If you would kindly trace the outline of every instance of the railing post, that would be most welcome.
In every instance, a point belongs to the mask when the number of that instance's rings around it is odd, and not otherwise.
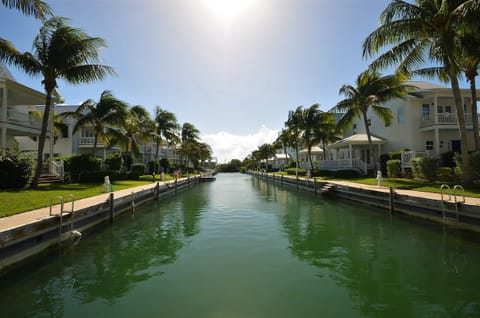
[[[114,194],[112,191],[109,195],[109,204],[110,218],[110,222],[113,223],[114,219]]]

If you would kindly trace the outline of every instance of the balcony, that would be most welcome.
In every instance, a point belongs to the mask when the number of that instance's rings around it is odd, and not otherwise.
[[[10,109],[8,109],[7,112],[7,123],[15,124],[20,126],[24,126],[30,128],[37,129],[41,129],[41,119],[27,113],[18,112]]]
[[[436,115],[437,117],[435,122],[435,114],[431,114],[423,115],[421,123],[422,128],[423,127],[435,125],[457,125],[457,117],[456,113],[437,113]],[[471,125],[472,121],[472,114],[470,113],[466,113],[465,116],[466,125]],[[480,123],[480,116],[479,114],[477,119]]]

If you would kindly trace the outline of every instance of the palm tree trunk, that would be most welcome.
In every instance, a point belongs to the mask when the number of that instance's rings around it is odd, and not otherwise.
[[[311,147],[308,147],[308,154],[311,170],[313,173],[313,165],[311,153]]]
[[[38,186],[38,181],[43,167],[43,154],[48,126],[49,117],[51,109],[52,103],[52,95],[51,91],[47,91],[45,108],[42,120],[42,125],[40,134],[38,139],[37,160],[37,165],[34,176],[29,187],[35,190]]]
[[[458,126],[459,130],[461,145],[462,170],[463,174],[463,185],[469,185],[472,183],[472,179],[470,163],[470,156],[468,150],[468,140],[466,132],[466,127],[465,118],[460,91],[458,80],[456,76],[450,76],[451,80],[452,89],[454,97],[457,115]]]
[[[470,86],[472,102],[471,108],[472,120],[473,128],[474,146],[476,151],[480,151],[480,147],[479,126],[478,120],[477,101],[477,96],[475,78],[477,74],[475,70],[474,72],[466,74],[467,78],[470,82]]]
[[[96,134],[94,138],[93,151],[93,156],[96,157],[96,150],[98,139],[98,134]]]
[[[371,163],[373,160],[373,167],[374,167],[373,171],[373,175],[375,178],[377,169],[375,157],[373,153],[373,145],[371,137],[370,130],[366,113],[363,113],[363,115],[364,123],[368,140],[369,146],[369,150],[370,154],[369,155]]]

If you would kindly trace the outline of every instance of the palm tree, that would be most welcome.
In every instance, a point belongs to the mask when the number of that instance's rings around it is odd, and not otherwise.
[[[6,7],[10,9],[16,9],[20,11],[26,15],[33,16],[43,21],[44,21],[47,16],[52,16],[53,14],[50,7],[46,2],[39,0],[1,0],[1,3]]]
[[[275,155],[275,149],[273,145],[271,144],[265,143],[259,146],[258,147],[258,151],[260,158],[260,160],[264,159],[266,162],[266,171],[268,171],[268,160],[271,156]]]
[[[187,166],[188,160],[195,155],[196,146],[199,142],[200,136],[199,138],[200,131],[192,124],[187,122],[182,125],[181,134],[181,152],[185,166]]]
[[[343,131],[352,125],[357,118],[362,117],[368,140],[370,156],[370,160],[374,165],[374,174],[376,171],[376,161],[373,155],[374,151],[371,136],[369,120],[367,113],[370,110],[382,120],[388,126],[393,118],[392,110],[380,105],[392,99],[405,97],[411,86],[403,84],[407,78],[399,73],[381,77],[379,73],[374,71],[366,70],[357,77],[356,86],[345,84],[340,88],[339,93],[347,97],[335,105],[336,109],[343,114],[337,125],[339,130]]]
[[[125,152],[125,159],[132,153],[137,158],[140,154],[140,145],[147,139],[146,137],[151,135],[150,114],[143,106],[137,105],[129,108],[125,117],[124,121],[120,130],[120,134],[116,134],[114,139],[109,143],[114,144],[118,143],[122,145]],[[129,169],[129,165],[127,165],[127,169]],[[125,162],[129,162],[126,159]]]
[[[83,128],[89,128],[93,129],[94,142],[92,152],[95,157],[98,140],[102,141],[105,145],[109,145],[112,140],[121,140],[126,135],[118,129],[124,126],[128,112],[128,104],[114,97],[110,91],[106,90],[101,93],[100,98],[98,102],[89,99],[80,105],[75,112],[64,113],[65,117],[71,116],[77,120],[73,129],[74,133]]]
[[[284,128],[286,129],[282,129],[274,143],[275,147],[277,149],[281,147],[285,156],[286,163],[288,163],[288,158],[287,147],[293,147],[294,145],[294,140],[293,135],[290,129],[288,128]]]
[[[323,152],[323,159],[326,160],[326,147],[327,145],[340,139],[338,136],[338,132],[337,125],[334,114],[329,112],[322,112],[319,116],[319,120],[320,124],[314,131],[314,136],[315,140],[321,141]]]
[[[40,30],[33,43],[33,53],[26,52],[22,53],[4,41],[0,40],[0,59],[23,69],[28,75],[35,76],[41,75],[43,78],[42,83],[46,93],[46,99],[41,131],[39,136],[37,158],[37,167],[30,188],[36,188],[42,168],[42,157],[53,100],[52,96],[58,86],[57,79],[63,79],[69,83],[76,84],[85,83],[104,79],[107,75],[114,74],[113,68],[95,63],[99,61],[99,49],[106,45],[102,38],[90,37],[79,29],[73,28],[66,24],[66,19],[61,17],[55,17],[46,21]]]
[[[363,45],[363,57],[376,55],[380,50],[385,51],[370,65],[374,70],[392,65],[403,71],[412,71],[416,74],[431,78],[436,77],[443,81],[450,81],[455,102],[460,138],[461,139],[463,180],[464,184],[468,184],[472,181],[464,112],[460,91],[458,78],[461,72],[461,68],[458,59],[461,47],[459,37],[459,32],[462,28],[463,21],[477,21],[480,14],[479,0],[416,0],[414,4],[399,0],[393,0],[384,10],[381,14],[378,28],[365,38]],[[444,71],[439,71],[437,67],[419,68],[428,63],[438,64]]]
[[[177,122],[175,114],[161,108],[158,105],[155,109],[155,116],[154,120],[156,127],[154,136],[156,141],[156,147],[155,160],[158,161],[158,156],[160,144],[162,143],[162,139],[163,137],[168,144],[176,144],[179,142],[178,131],[180,128]]]
[[[302,107],[300,106],[294,111],[289,111],[288,118],[285,124],[291,135],[291,142],[295,150],[296,156],[296,175],[298,178],[298,169],[299,149],[301,134],[302,132],[301,123]]]
[[[319,110],[319,104],[315,104],[310,107],[303,109],[301,116],[301,123],[303,132],[302,135],[303,142],[307,148],[307,153],[311,171],[314,170],[311,152],[312,147],[320,141],[316,137],[315,131],[319,129],[320,123],[320,116],[321,112]]]

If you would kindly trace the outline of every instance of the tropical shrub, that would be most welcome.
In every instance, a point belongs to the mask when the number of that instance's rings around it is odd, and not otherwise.
[[[298,176],[305,176],[307,171],[305,169],[297,168],[299,169],[295,168],[290,168],[286,169],[287,174],[290,175],[297,175],[296,171],[298,170]]]
[[[146,171],[146,165],[141,163],[136,164],[132,165],[131,170],[131,172],[137,172],[141,175],[145,175]]]
[[[454,168],[456,165],[455,158],[455,154],[453,151],[449,151],[442,154],[441,155],[441,164],[443,167],[447,167]]]
[[[397,177],[401,177],[402,173],[401,168],[401,160],[397,159],[392,159],[394,160],[388,160],[386,164],[387,164],[387,176],[393,178]]]
[[[411,161],[412,173],[414,178],[422,179],[431,181],[435,179],[439,160],[438,158],[430,157],[424,158],[412,158]]]
[[[11,188],[23,188],[28,182],[33,170],[33,160],[29,157],[22,153],[17,150],[9,150],[7,149],[0,153],[0,188],[4,189]]]
[[[103,170],[98,170],[94,171],[87,171],[80,174],[78,180],[79,182],[92,183],[103,183],[105,176],[109,176],[110,181],[125,180],[138,180],[140,176],[140,173],[136,171],[132,171],[124,173],[121,173],[117,170],[111,170],[107,171]]]
[[[163,170],[163,172],[167,172],[169,171],[170,163],[168,159],[166,158],[161,158],[160,163],[159,161],[159,165]],[[162,171],[158,171],[156,172],[160,172]]]
[[[80,155],[74,155],[65,158],[64,164],[66,173],[68,174],[71,181],[75,181],[79,180],[80,174],[94,171],[99,170],[100,166],[100,162],[91,154],[82,154]]]
[[[109,155],[108,155],[105,160],[105,164],[108,166],[107,170],[120,170],[123,164],[123,159],[121,154],[117,153]]]
[[[453,169],[450,167],[439,167],[436,171],[436,177],[438,179],[436,180],[448,182],[456,180],[455,179],[454,169]]]

